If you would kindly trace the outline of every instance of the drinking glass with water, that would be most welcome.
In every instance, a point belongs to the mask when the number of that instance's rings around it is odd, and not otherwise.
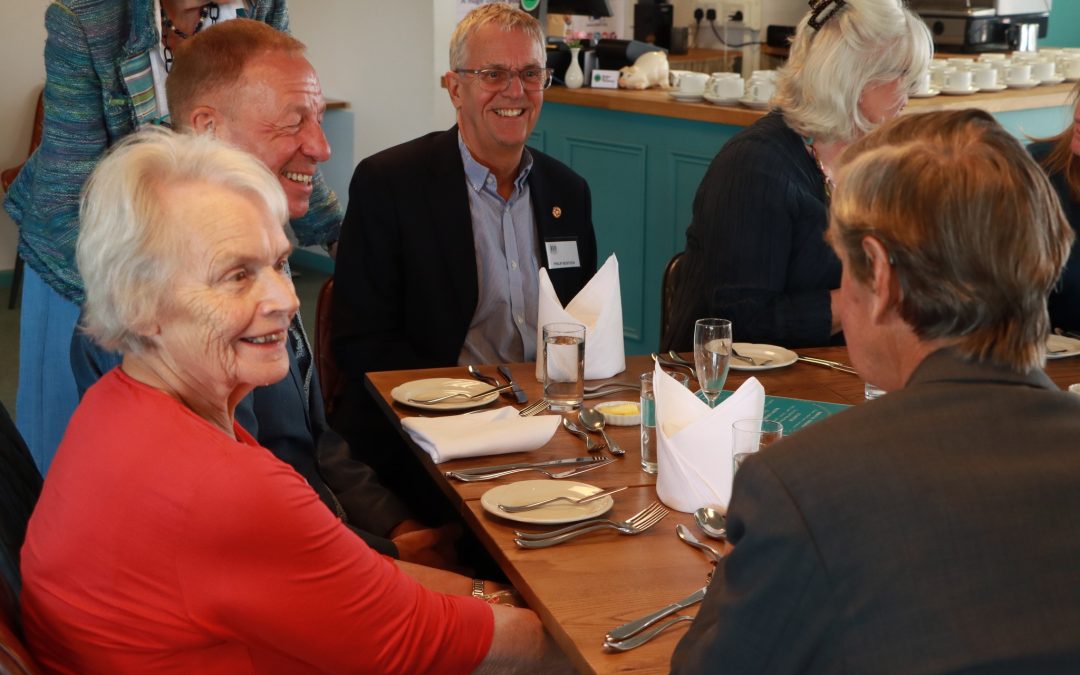
[[[582,404],[584,380],[585,326],[573,323],[551,323],[543,326],[544,398],[549,401],[551,410],[564,411],[577,409]]]

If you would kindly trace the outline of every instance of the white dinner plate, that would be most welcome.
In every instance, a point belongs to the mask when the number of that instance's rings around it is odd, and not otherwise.
[[[1049,335],[1047,342],[1047,346],[1048,352],[1053,351],[1060,353],[1047,354],[1047,359],[1058,359],[1080,355],[1080,340],[1064,336],[1056,335]]]
[[[741,371],[754,371],[769,370],[788,366],[796,362],[798,355],[793,351],[774,345],[746,343],[733,343],[733,349],[743,356],[752,358],[759,363],[771,359],[771,363],[755,366],[732,356],[729,361],[730,369]]]
[[[494,393],[475,399],[467,399],[460,397],[433,404],[422,404],[413,402],[408,399],[429,399],[456,392],[464,392],[468,394],[475,394],[491,388],[488,383],[473,380],[450,378],[431,378],[407,382],[392,389],[391,396],[396,402],[415,408],[438,411],[465,410],[486,406],[498,398],[498,393]]]
[[[499,504],[510,506],[523,505],[559,496],[579,498],[600,492],[601,488],[583,483],[564,480],[525,480],[494,487],[483,494],[481,498],[482,507],[493,515],[520,522],[538,524],[555,524],[570,523],[600,516],[612,508],[614,502],[610,495],[582,505],[576,505],[563,501],[532,510],[518,513],[507,513],[498,508]]]

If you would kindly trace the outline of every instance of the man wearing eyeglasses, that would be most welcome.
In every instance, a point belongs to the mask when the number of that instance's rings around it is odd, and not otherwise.
[[[333,350],[353,390],[346,392],[338,425],[346,434],[357,405],[368,399],[362,384],[365,371],[527,361],[536,356],[538,269],[545,266],[562,303],[569,302],[595,272],[596,256],[589,189],[584,179],[553,158],[525,146],[539,116],[551,72],[546,66],[543,34],[535,18],[503,2],[479,6],[462,20],[452,36],[446,85],[457,114],[457,126],[447,131],[430,134],[374,155],[360,163],[353,177],[335,274]]]

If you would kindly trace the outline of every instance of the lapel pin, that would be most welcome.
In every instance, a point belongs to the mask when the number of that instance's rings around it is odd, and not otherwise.
[[[555,205],[552,209],[552,213],[553,217],[557,219],[561,217],[562,211],[561,207]]]

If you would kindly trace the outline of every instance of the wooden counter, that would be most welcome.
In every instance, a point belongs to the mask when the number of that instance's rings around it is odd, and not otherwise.
[[[721,124],[747,126],[762,116],[764,112],[743,107],[716,106],[706,102],[696,103],[683,103],[672,100],[666,91],[655,89],[639,91],[583,88],[575,90],[562,87],[552,87],[544,93],[547,102]],[[942,94],[932,98],[911,98],[905,112],[919,112],[976,107],[992,113],[1049,108],[1066,105],[1074,86],[1071,82],[1058,85],[1035,87],[1031,89],[1010,89],[993,93],[978,93],[966,96],[951,96]]]

